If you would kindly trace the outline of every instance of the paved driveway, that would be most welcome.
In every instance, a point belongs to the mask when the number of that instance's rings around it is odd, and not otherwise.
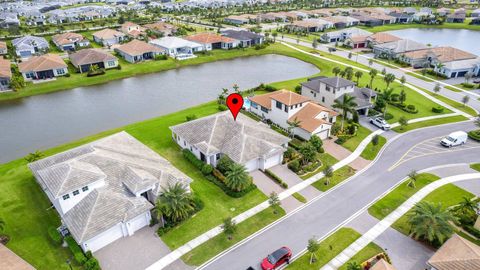
[[[330,139],[332,140],[325,140],[323,146],[326,152],[337,159],[338,160],[342,160],[349,156],[352,152],[342,146],[335,143],[335,139]],[[349,166],[358,171],[366,167],[366,166],[371,162],[361,157],[358,157],[350,163]]]
[[[164,256],[171,252],[169,249],[156,234],[156,226],[152,228],[147,226],[147,227],[141,229],[131,236],[120,239],[94,253],[94,256],[98,259],[103,270],[142,270],[149,266]],[[179,260],[170,265],[168,269],[194,269],[186,265],[181,261]]]
[[[278,176],[291,187],[303,181],[299,176],[292,171],[285,165],[279,165],[272,168],[271,167],[271,171],[275,173]],[[312,186],[309,186],[304,189],[298,192],[299,193],[309,201],[310,200],[321,194],[322,192]]]

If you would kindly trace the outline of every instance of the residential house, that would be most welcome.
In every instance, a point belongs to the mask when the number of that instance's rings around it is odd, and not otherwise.
[[[370,37],[367,35],[361,35],[357,36],[352,36],[345,39],[344,44],[345,45],[353,49],[359,49],[368,48],[368,42],[367,38]]]
[[[470,73],[474,76],[480,76],[480,57],[475,59],[469,59],[454,61],[443,63],[443,67],[440,68],[436,66],[434,67],[434,71],[438,71],[440,73],[444,75],[448,78],[464,77],[466,73]]]
[[[246,47],[253,46],[264,43],[264,36],[248,31],[244,30],[226,30],[221,33],[224,36],[234,39],[238,41],[240,47]]]
[[[368,15],[363,13],[355,12],[356,13],[351,13],[350,16],[354,18],[359,20],[360,24],[363,25],[371,27],[382,25],[383,25],[383,21],[381,19],[377,19],[372,17]]]
[[[238,25],[247,24],[250,22],[250,19],[247,17],[240,15],[231,15],[229,16],[224,18],[224,22],[227,23]]]
[[[179,28],[171,24],[164,22],[155,22],[157,23],[147,24],[143,26],[143,27],[148,30],[155,34],[163,36],[173,36],[177,31],[178,29]]]
[[[139,25],[132,22],[126,22],[122,24],[120,28],[120,31],[126,35],[133,38],[138,38],[142,37],[145,33],[145,28],[144,28]]]
[[[382,13],[372,13],[370,16],[375,19],[382,21],[382,25],[388,24],[392,24],[395,23],[396,19],[395,17]]]
[[[296,21],[295,21],[290,24],[284,26],[294,32],[303,32],[307,33],[312,32],[320,32],[333,27],[334,24],[332,22],[321,19],[304,19],[306,20]]]
[[[355,97],[355,101],[358,105],[355,109],[360,115],[368,115],[368,110],[373,107],[372,98],[376,98],[376,93],[372,89],[366,88],[358,88],[354,82],[338,77],[321,77],[312,78],[301,84],[302,86],[301,94],[306,97],[331,109],[337,99],[342,99],[344,95],[349,95]]]
[[[44,53],[48,51],[49,47],[48,41],[45,38],[27,35],[23,37],[17,38],[12,40],[12,44],[15,49],[16,55],[22,58],[27,58],[35,55]]]
[[[418,11],[423,12],[424,12],[430,15],[433,14],[433,10],[431,8],[427,7],[423,7]]]
[[[446,19],[446,22],[449,23],[462,23],[464,22],[466,18],[466,14],[464,13],[453,13],[455,14],[448,15]]]
[[[413,7],[407,7],[403,9],[403,13],[411,15],[415,14],[417,11],[417,9]]]
[[[413,14],[403,13],[390,13],[389,15],[395,18],[394,24],[395,23],[412,23],[414,19],[414,18]]]
[[[477,9],[472,11],[470,16],[473,17],[478,18],[476,17],[480,17],[480,9]]]
[[[93,65],[99,68],[106,69],[114,68],[118,66],[118,59],[114,56],[109,53],[104,51],[100,49],[83,49],[69,55],[69,58],[73,66],[77,68],[80,73],[88,72]]]
[[[396,270],[396,268],[394,267],[384,259],[383,258],[379,260],[370,268],[368,269],[372,270]]]
[[[106,29],[101,30],[94,33],[92,35],[95,42],[104,46],[109,46],[120,43],[126,40],[127,38],[125,34],[121,32],[111,29],[106,28]]]
[[[367,46],[373,48],[373,46],[380,44],[392,42],[400,40],[400,38],[396,36],[392,35],[388,33],[383,32],[379,32],[367,37]]]
[[[290,139],[272,130],[265,124],[254,120],[240,113],[234,121],[230,112],[221,112],[216,114],[180,124],[175,126],[170,127],[173,139],[181,148],[190,150],[197,158],[208,164],[215,166],[222,155],[226,155],[232,159],[236,163],[244,165],[249,172],[259,169],[265,170],[282,163],[284,152]]]
[[[430,19],[434,17],[434,15],[424,12],[418,12],[413,15],[413,20],[417,22],[421,22],[427,19]]]
[[[121,132],[101,139],[34,162],[28,165],[36,180],[59,214],[61,220],[83,251],[95,252],[119,239],[133,235],[136,231],[149,225],[151,220],[151,211],[156,201],[168,186],[178,183],[183,186],[190,192],[189,184],[193,180],[171,165],[168,161],[127,133]]]
[[[1,12],[0,15],[0,27],[3,28],[9,28],[16,27],[20,26],[20,21],[18,18],[17,14],[13,12]]]
[[[184,39],[176,37],[163,37],[163,38],[152,40],[149,43],[165,50],[169,56],[173,57],[180,60],[196,57],[193,53],[196,52],[203,51],[205,47],[201,44]]]
[[[427,262],[427,264],[430,268],[430,270],[442,270],[463,269],[467,270],[472,269],[480,269],[480,246],[477,245],[464,238],[455,234],[443,244]]]
[[[451,14],[451,9],[447,8],[439,8],[438,10],[437,8],[437,13],[438,15],[444,17],[442,16],[446,16],[450,14]]]
[[[263,118],[271,121],[276,125],[285,130],[289,130],[289,123],[295,121],[299,121],[300,125],[292,130],[293,134],[297,135],[306,140],[310,139],[311,136],[316,135],[323,139],[328,138],[331,134],[331,126],[335,123],[337,113],[316,103],[311,102],[309,98],[287,90],[281,90],[261,95],[257,95],[249,98],[251,103],[249,111]]]
[[[8,48],[6,42],[2,41],[0,41],[0,55],[4,55],[8,54]]]
[[[360,21],[359,20],[352,17],[346,16],[332,16],[330,17],[324,17],[323,19],[327,21],[331,22],[336,29],[340,29],[354,26],[359,25]]]
[[[10,83],[12,76],[11,67],[11,63],[10,61],[6,59],[0,58],[0,92],[3,91],[10,89]]]
[[[36,80],[51,79],[55,77],[67,75],[68,71],[67,65],[59,55],[55,54],[44,54],[46,55],[34,56],[18,64],[18,68],[25,80],[29,81]]]
[[[420,68],[424,67],[426,62],[430,66],[436,66],[440,63],[442,65],[448,62],[465,60],[472,59],[476,59],[477,56],[468,52],[464,51],[451,47],[436,47],[432,48],[428,48],[421,50],[411,51],[403,54],[399,59],[415,68]]]
[[[59,49],[63,51],[74,51],[76,48],[81,47],[88,47],[90,44],[89,40],[85,38],[80,34],[72,32],[68,32],[60,34],[59,34],[52,36],[52,41],[57,47]]]
[[[199,33],[201,34],[197,34],[185,37],[184,39],[201,44],[204,46],[204,50],[208,51],[214,49],[229,49],[237,47],[239,43],[239,41],[228,37],[217,34],[211,33]]]
[[[154,59],[157,55],[166,54],[165,50],[156,46],[150,44],[143,41],[136,40],[135,39],[127,43],[121,45],[114,50],[123,57],[127,62],[133,63],[140,62],[145,60]]]
[[[475,17],[477,18],[473,18],[470,23],[472,25],[480,25],[480,17]]]
[[[328,32],[323,34],[320,39],[324,42],[328,43],[333,42],[341,42],[351,37],[362,36],[368,36],[372,34],[372,33],[362,29],[354,27],[350,28],[344,29],[341,30]]]
[[[397,59],[402,54],[413,51],[422,50],[428,48],[425,44],[417,42],[412,40],[406,39],[403,39],[395,41],[381,44],[374,45],[373,50],[374,56],[387,59]]]

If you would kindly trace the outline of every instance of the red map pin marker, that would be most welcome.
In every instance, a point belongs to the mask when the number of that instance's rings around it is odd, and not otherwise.
[[[239,112],[243,106],[244,102],[243,98],[240,94],[236,93],[233,93],[229,95],[226,100],[226,104],[229,109],[231,112],[235,121]]]

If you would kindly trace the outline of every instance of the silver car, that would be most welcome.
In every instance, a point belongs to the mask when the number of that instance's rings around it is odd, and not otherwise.
[[[370,119],[370,123],[384,130],[388,130],[390,129],[390,125],[381,117],[377,117]]]

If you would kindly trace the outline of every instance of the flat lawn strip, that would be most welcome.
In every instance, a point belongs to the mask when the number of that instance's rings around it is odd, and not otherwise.
[[[439,125],[464,121],[468,120],[469,119],[462,115],[456,115],[454,116],[441,118],[424,121],[409,124],[405,127],[396,127],[392,129],[394,131],[399,133],[403,133],[414,129],[426,127]]]
[[[464,90],[469,91],[476,90],[480,88],[480,84],[476,84],[472,83],[473,87],[471,88],[466,87],[462,84],[457,84],[453,85]]]
[[[474,197],[473,194],[452,184],[447,184],[437,189],[425,197],[422,201],[437,203],[441,203],[443,208],[447,208],[456,205],[462,201],[464,196],[470,199]],[[409,235],[409,231],[410,227],[408,223],[408,212],[395,222],[392,226],[394,228],[405,235]]]
[[[325,167],[329,165],[329,166],[333,166],[334,164],[338,162],[338,160],[329,154],[327,153],[319,153],[318,152],[317,157],[322,163],[322,164],[318,169],[313,172],[308,173],[299,177],[304,180],[305,180],[317,174],[322,172]]]
[[[362,26],[356,26],[358,27],[374,33],[388,31],[405,29],[412,28],[429,28],[452,29],[462,29],[475,30],[480,31],[480,26],[476,25],[470,25],[468,19],[463,23],[444,23],[440,25],[431,25],[411,23],[412,24],[392,24],[372,27]]]
[[[409,198],[424,187],[429,184],[441,178],[435,175],[427,173],[420,173],[417,178],[415,189],[407,185],[407,182],[404,182],[368,208],[369,214],[378,219],[381,220],[396,209]]]
[[[427,82],[434,82],[434,80],[433,79],[428,77],[428,74],[424,75],[426,76],[421,76],[424,74],[419,74],[416,72],[406,72],[406,74],[419,79],[423,80]]]
[[[308,76],[304,78],[294,79],[290,80],[272,83],[268,84],[278,89],[285,89],[291,91],[295,91],[295,87],[308,80]]]
[[[237,225],[237,231],[233,236],[233,240],[228,240],[225,234],[222,233],[209,240],[186,254],[182,256],[182,260],[186,263],[193,266],[198,266],[204,263],[219,253],[223,251],[261,229],[285,215],[285,211],[279,206],[276,210],[278,214],[274,214],[272,208],[265,209],[257,214],[238,224]]]
[[[217,112],[217,105],[215,101],[164,116],[101,133],[64,145],[49,149],[44,152],[46,156],[52,155],[95,140],[120,131],[125,130],[166,158],[176,167],[185,173],[194,180],[191,185],[193,191],[201,198],[205,205],[204,209],[188,220],[163,236],[164,241],[172,250],[222,222],[225,217],[234,216],[266,200],[266,196],[257,190],[251,192],[241,198],[232,198],[228,196],[219,188],[204,178],[201,173],[182,157],[179,147],[172,140],[168,127],[177,124],[184,122],[187,115],[194,114],[201,117]],[[0,216],[6,221],[5,232],[11,239],[7,246],[38,269],[51,269],[52,265],[61,269],[69,269],[65,262],[71,255],[68,249],[54,246],[47,235],[47,229],[51,226],[58,227],[60,223],[58,215],[54,209],[47,210],[51,204],[35,180],[27,166],[27,162],[23,159],[19,159],[0,165],[0,197],[2,198],[0,210]],[[25,194],[30,194],[26,200]]]
[[[355,170],[349,166],[345,166],[335,171],[333,177],[330,178],[330,182],[329,185],[325,185],[325,177],[324,177],[317,181],[312,184],[312,186],[313,186],[319,190],[324,192],[328,190],[347,179],[355,174]]]
[[[470,167],[471,168],[480,172],[480,163],[473,163],[475,164],[471,164]]]
[[[446,97],[440,94],[436,94],[429,91],[425,89],[417,87],[417,88],[443,102],[455,108],[468,114],[473,116],[477,116],[478,114],[472,107],[464,105],[461,103]]]
[[[371,141],[367,146],[362,152],[360,156],[367,160],[374,160],[378,153],[380,151],[387,141],[388,140],[384,137],[379,135],[378,138],[379,138],[378,143],[375,147],[372,143]]]
[[[300,202],[302,203],[306,203],[307,201],[307,199],[299,193],[297,192],[293,193],[292,196]]]
[[[454,92],[462,92],[462,91],[453,87],[449,85],[450,86],[445,86],[443,87]]]
[[[361,250],[355,255],[345,264],[338,269],[341,270],[347,270],[348,268],[348,263],[352,262],[356,262],[360,264],[380,253],[383,253],[384,251],[381,247],[376,244],[372,242],[370,242],[366,247]]]
[[[355,151],[355,150],[358,146],[368,135],[372,133],[372,131],[360,125],[357,130],[356,136],[354,136],[341,145],[342,146],[347,149],[351,152]]]

